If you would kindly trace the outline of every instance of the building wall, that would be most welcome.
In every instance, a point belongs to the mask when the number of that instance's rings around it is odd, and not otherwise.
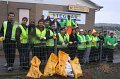
[[[0,5],[0,26],[2,26],[2,22],[6,19],[7,19],[7,5],[6,4],[8,3],[3,1],[3,3],[1,0]]]
[[[61,5],[67,5],[65,6],[72,5],[77,5],[86,6],[92,8],[94,8],[95,10],[96,7],[88,3],[83,0],[1,0],[3,1],[7,1],[20,2],[33,3],[47,4]]]
[[[22,9],[30,9],[30,19],[35,19],[36,20],[36,24],[37,22],[40,18],[41,14],[42,16],[42,12],[43,10],[47,10],[62,11],[68,11],[68,6],[53,5],[49,4],[41,4],[27,3],[23,3],[13,2],[9,2],[8,7],[8,13],[9,12],[14,12],[16,16],[16,20],[18,20],[19,16],[18,11],[19,13],[19,8]],[[90,12],[88,13],[86,13],[86,24],[84,25],[80,25],[81,28],[86,29],[91,29],[95,27],[93,27],[94,23],[95,15],[95,10],[94,9],[90,9]],[[7,17],[7,10],[6,12],[7,9],[3,9],[5,10],[1,9],[1,7],[4,8],[6,8],[7,5],[4,1],[3,3],[5,4],[0,3],[3,4],[1,5],[0,4],[0,9],[3,10],[2,13],[0,11],[0,17],[3,19],[0,19],[0,24],[2,20],[7,18],[4,17]],[[3,7],[2,5],[4,5]]]

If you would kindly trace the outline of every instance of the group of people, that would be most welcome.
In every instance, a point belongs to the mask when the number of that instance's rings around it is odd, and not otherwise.
[[[58,23],[57,19],[55,19],[52,21],[50,20],[50,16],[49,16],[45,19],[44,20],[44,15],[40,16],[43,17],[39,20],[37,25],[36,26],[34,20],[31,20],[29,25],[27,27],[28,18],[24,17],[22,19],[22,23],[20,24],[15,22],[14,20],[15,14],[12,12],[11,11],[8,15],[8,20],[3,22],[2,27],[0,33],[1,37],[5,38],[4,39],[3,41],[3,45],[5,56],[5,58],[7,63],[6,65],[8,69],[8,71],[12,71],[15,58],[15,54],[16,48],[17,47],[19,53],[20,67],[20,68],[24,69],[28,69],[29,67],[30,57],[29,59],[30,51],[32,51],[32,57],[35,56],[36,56],[41,60],[44,62],[44,60],[47,60],[51,53],[54,52],[55,52],[55,50],[59,51],[60,50],[65,52],[69,54],[72,60],[76,55],[80,60],[80,62],[85,63],[89,63],[91,57],[94,60],[99,60],[99,57],[101,46],[103,46],[102,59],[105,60],[106,60],[106,56],[108,58],[107,62],[113,62],[113,53],[114,49],[117,44],[117,41],[113,33],[111,33],[108,35],[107,36],[107,31],[104,32],[104,35],[100,34],[94,30],[88,30],[88,32],[83,30],[79,28],[77,23],[74,19],[74,22],[70,17],[70,15],[68,15],[67,19],[64,21],[62,18]]]

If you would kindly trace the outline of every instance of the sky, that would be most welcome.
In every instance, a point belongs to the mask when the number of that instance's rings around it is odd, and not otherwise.
[[[96,12],[95,19],[95,23],[113,23],[120,24],[120,0],[90,0],[92,1],[99,5],[103,6],[103,7],[100,11]]]

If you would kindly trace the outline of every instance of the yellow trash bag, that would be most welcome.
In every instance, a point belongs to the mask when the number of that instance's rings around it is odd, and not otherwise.
[[[5,38],[4,37],[0,37],[0,42],[4,42],[3,41]]]
[[[58,57],[53,53],[52,52],[48,60],[44,70],[44,76],[53,76],[51,75],[55,74],[55,68],[58,62]]]
[[[79,64],[79,60],[76,56],[73,60],[70,60],[70,63],[72,67],[73,72],[75,76],[75,78],[77,78],[81,76],[83,76],[83,75],[80,63]]]
[[[69,55],[62,51],[59,51],[58,56],[59,62],[56,67],[56,74],[67,77],[67,73],[65,69],[66,65],[66,62],[69,56]]]
[[[31,61],[31,66],[29,71],[27,75],[27,77],[34,78],[40,78],[40,77],[42,74],[40,70],[39,71],[39,67],[41,63],[41,61],[36,57],[38,56],[34,56]]]

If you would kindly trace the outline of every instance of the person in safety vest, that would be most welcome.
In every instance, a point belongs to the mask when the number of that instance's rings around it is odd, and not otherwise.
[[[49,30],[47,29],[50,29],[50,24],[49,20],[46,20],[44,21],[45,29]]]
[[[108,31],[104,31],[103,38],[104,38],[103,42],[104,40],[103,46],[102,59],[102,61],[106,60],[105,54],[108,50],[107,49],[107,41],[109,37],[108,33],[106,32]]]
[[[78,41],[77,48],[78,52],[78,56],[80,59],[80,63],[83,63],[84,51],[85,53],[86,45],[86,39],[84,35],[84,30],[82,29],[80,29],[80,33],[81,34],[77,35]]]
[[[91,50],[90,57],[90,61],[98,61],[99,59],[99,53],[98,49],[100,40],[98,36],[98,32],[94,29],[93,28],[92,35],[92,41]]]
[[[8,68],[8,71],[12,71],[13,70],[13,66],[15,57],[16,43],[15,37],[16,29],[18,25],[18,22],[14,21],[15,15],[13,12],[9,12],[11,13],[8,13],[8,20],[3,22],[2,25],[0,33],[1,37],[5,38],[3,40],[3,47],[5,55],[6,62],[7,62],[4,66]]]
[[[56,36],[55,25],[51,23],[50,28],[48,32],[49,32],[48,40],[46,42],[47,50],[47,54],[48,58],[47,56],[48,59],[50,55],[52,53],[54,53],[54,49]]]
[[[49,33],[48,35],[49,32],[48,31],[44,26],[44,25],[43,21],[38,21],[38,26],[36,26],[36,27],[33,31],[32,33],[33,39],[32,38],[33,42],[33,47],[32,52],[33,50],[33,56],[37,56],[38,58],[44,62],[45,60],[46,62],[47,57],[47,53],[46,42],[48,39]]]
[[[16,31],[16,36],[18,48],[19,54],[20,64],[20,68],[23,69],[28,69],[29,67],[29,49],[28,36],[28,26],[26,25],[28,21],[28,18],[27,17],[23,17],[22,20],[21,26],[20,24]]]
[[[111,32],[110,34],[110,38],[109,36],[106,42],[107,42],[106,49],[107,47],[107,50],[104,55],[106,55],[104,56],[108,58],[107,62],[113,63],[111,62],[113,62],[113,53],[115,48],[118,43],[117,44],[117,40],[114,36],[114,33]]]
[[[68,51],[67,47],[69,42],[69,36],[66,32],[66,29],[65,28],[61,28],[60,31],[61,32],[57,34],[57,44],[58,52],[60,50],[66,52]]]
[[[74,28],[73,21],[70,17],[70,15],[68,15],[66,20],[65,21],[65,26],[66,24],[68,34],[70,35],[72,31],[72,28]]]
[[[74,19],[73,23],[74,27],[72,28],[76,28],[78,26],[78,22],[77,24],[76,19]]]
[[[84,55],[84,64],[88,64],[89,62],[89,57],[91,49],[92,41],[92,31],[90,30],[88,30],[88,34],[86,34],[86,49]]]
[[[63,18],[62,17],[60,21],[59,22],[59,23],[61,27],[61,28],[65,27],[65,22]]]

